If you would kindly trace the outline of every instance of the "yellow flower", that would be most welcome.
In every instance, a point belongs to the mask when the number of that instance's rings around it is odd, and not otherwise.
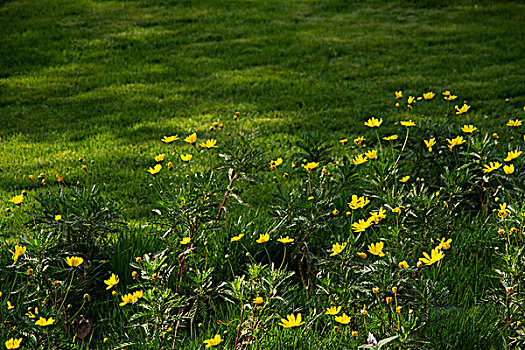
[[[447,239],[445,238],[439,239],[440,243],[437,248],[439,250],[444,249],[442,250],[447,250],[451,248],[450,244],[452,241],[452,239],[445,240]]]
[[[365,316],[369,314],[368,313],[366,309],[366,304],[362,307],[364,308],[360,311],[361,315]]]
[[[121,297],[123,301],[119,304],[119,306],[123,306],[127,304],[132,304],[136,302],[139,299],[143,297],[143,292],[141,291],[137,291],[133,293],[129,293]]]
[[[357,252],[357,255],[361,257],[362,259],[366,259],[367,258],[367,254],[363,252]]]
[[[192,158],[192,154],[181,154],[180,156],[181,160],[185,162],[189,162]]]
[[[25,315],[29,317],[30,318],[36,318],[35,314],[37,314],[37,316],[39,312],[38,311],[38,307],[36,307],[35,309],[35,313],[34,315],[31,311],[28,311]]]
[[[450,96],[451,94],[451,92],[450,91],[446,91],[441,94],[444,96]]]
[[[216,146],[217,140],[215,139],[209,139],[204,142],[200,143],[200,145],[201,147],[210,149],[211,148],[216,148],[219,146]]]
[[[407,101],[409,105],[415,102],[415,97],[411,96],[409,96],[407,100]]]
[[[325,314],[330,315],[336,315],[340,312],[342,307],[341,306],[335,307],[337,306],[333,306],[329,308],[328,307],[325,313]]]
[[[173,168],[173,164],[171,161],[167,163],[168,170],[171,170]]]
[[[391,297],[386,297],[386,301],[387,305],[391,303],[393,298]]]
[[[185,245],[189,243],[190,243],[191,239],[190,237],[187,237],[183,238],[180,242],[180,244]]]
[[[7,301],[7,309],[10,310],[15,308],[11,303],[10,301]]]
[[[489,173],[493,171],[494,170],[498,169],[503,165],[497,161],[493,162],[490,162],[489,165],[485,164],[484,167],[483,172],[485,173]]]
[[[292,314],[288,315],[287,314],[287,319],[281,318],[281,322],[283,323],[278,324],[286,328],[290,328],[302,325],[305,322],[301,322],[302,320],[301,313],[297,314],[297,317]]]
[[[471,125],[466,125],[466,124],[461,128],[461,132],[462,131],[466,133],[470,133],[469,134],[474,132],[474,131],[478,129],[475,126]]]
[[[277,167],[283,163],[283,159],[279,157],[274,161],[273,159],[270,163],[270,170],[275,170]]]
[[[163,162],[165,158],[165,154],[157,154],[159,155],[155,156],[155,158],[154,158],[157,163],[159,163]]]
[[[257,297],[253,299],[253,303],[256,304],[261,304],[265,301],[264,300],[262,297],[258,296]]]
[[[380,256],[381,257],[385,255],[382,251],[384,244],[383,242],[379,242],[377,243],[373,243],[368,246],[368,250],[371,254]]]
[[[369,159],[376,159],[377,157],[377,151],[375,150],[372,150],[365,152],[365,156]]]
[[[308,201],[310,201],[314,199],[316,197],[312,196],[310,196],[306,199],[308,199]]]
[[[71,267],[76,267],[82,264],[83,262],[83,258],[74,256],[73,256],[65,259],[66,263]]]
[[[351,334],[353,337],[357,337],[358,336],[358,332],[356,331],[352,331]]]
[[[378,224],[382,219],[386,218],[385,214],[386,212],[384,208],[382,207],[381,207],[378,212],[371,212],[370,215],[371,215],[370,219],[374,221],[375,224]]]
[[[403,95],[402,91],[396,91],[395,94],[395,99],[399,99],[403,97]]]
[[[333,215],[336,216],[340,213],[339,212],[337,209],[334,209],[332,212]]]
[[[457,97],[457,95],[448,95],[450,96],[445,96],[444,99],[450,101],[452,101],[456,99]]]
[[[17,205],[21,204],[24,199],[24,195],[22,194],[15,196],[11,199],[8,201],[13,203],[13,204]]]
[[[426,146],[427,147],[429,152],[432,152],[432,147],[436,144],[436,140],[435,138],[431,138],[428,140],[424,140],[424,142]]]
[[[179,136],[177,135],[173,135],[175,136],[165,136],[160,140],[163,142],[168,144],[173,142],[179,139]]]
[[[464,140],[462,136],[459,136],[451,140],[447,138],[446,140],[447,140],[449,144],[448,147],[451,152],[454,146],[458,146],[466,142],[466,140]]]
[[[308,173],[312,172],[310,171],[318,167],[319,163],[317,162],[310,162],[306,164],[303,164],[302,166],[307,172]]]
[[[26,252],[26,246],[23,246],[15,245],[15,250],[14,252],[10,250],[9,250],[12,254],[12,258],[14,261],[15,264],[21,256]]]
[[[332,252],[330,255],[330,256],[334,256],[339,254],[344,250],[347,245],[347,242],[345,242],[341,245],[338,243],[332,245],[333,254]]]
[[[506,208],[506,203],[502,203],[504,204],[500,204],[500,208],[498,210],[498,217],[501,217],[499,218],[504,219],[510,211]]]
[[[359,165],[367,162],[368,160],[368,158],[362,154],[358,156],[357,156],[353,159],[352,164],[357,165]]]
[[[35,323],[35,325],[44,326],[52,325],[55,321],[52,317],[46,320],[45,318],[41,317]]]
[[[112,273],[111,277],[107,280],[103,280],[105,281],[103,282],[109,286],[105,289],[107,290],[111,289],[114,286],[119,283],[119,278],[117,274]]]
[[[396,140],[398,137],[398,135],[389,135],[391,136],[383,137],[383,140],[390,141]]]
[[[258,238],[256,241],[256,242],[261,244],[266,242],[269,241],[270,238],[268,233],[264,233],[266,234],[260,234],[259,240]]]
[[[160,172],[160,171],[162,167],[162,165],[160,164],[156,164],[152,169],[151,167],[147,170],[151,175],[155,175]]]
[[[351,320],[351,318],[345,313],[343,313],[343,315],[335,317],[335,321],[340,323],[343,324],[348,324]]]
[[[518,119],[514,120],[509,120],[506,125],[509,126],[513,127],[517,127],[522,125],[522,121]]]
[[[7,349],[17,349],[19,348],[21,343],[23,339],[24,338],[14,339],[16,338],[11,338],[5,342],[5,345]]]
[[[132,271],[132,275],[131,273],[133,279],[137,279],[138,275],[138,272],[136,271]],[[114,294],[116,294],[115,290],[114,292],[113,290]]]
[[[354,138],[354,142],[357,146],[361,146],[362,144],[366,139],[364,137],[360,136],[358,137],[355,139]]]
[[[379,294],[380,290],[378,287],[374,287],[372,290],[374,294],[377,294],[375,295]]]
[[[431,100],[435,95],[435,93],[431,92],[426,92],[428,93],[423,93],[423,98],[426,100]]]
[[[374,219],[372,218],[368,218],[367,220],[361,219],[357,222],[352,223],[352,228],[354,231],[355,232],[363,232],[374,223]]]
[[[294,241],[294,239],[290,238],[288,237],[290,236],[286,236],[284,239],[281,235],[280,238],[276,240],[284,244],[289,243],[290,243]]]
[[[206,347],[207,348],[218,345],[218,344],[222,342],[223,340],[219,334],[218,334],[213,338],[211,338],[203,341],[204,344],[207,344]]]
[[[456,114],[461,114],[465,113],[469,110],[471,106],[467,105],[468,104],[463,104],[463,105],[460,109],[456,104],[455,108],[456,110]]]
[[[404,261],[399,262],[398,266],[401,270],[401,268],[406,270],[407,268],[408,270],[409,266],[407,262],[405,261],[407,260],[402,260]]]
[[[357,209],[362,208],[367,205],[370,201],[367,197],[363,196],[361,197],[357,197],[357,195],[352,195],[352,199],[350,203],[348,203],[349,207],[354,210]]]
[[[195,133],[192,134],[186,137],[184,141],[188,143],[193,145],[194,144],[196,143],[197,139],[197,134]]]
[[[348,139],[341,139],[339,142],[344,146],[348,141]]]
[[[410,175],[406,175],[408,176],[405,176],[401,179],[398,181],[403,183],[407,182],[410,177]]]
[[[409,120],[407,121],[402,121],[399,123],[403,126],[407,127],[411,127],[416,125],[413,121]]]
[[[382,118],[378,120],[377,118],[373,117],[372,116],[369,120],[364,123],[364,125],[369,127],[371,128],[375,127],[379,127],[382,124],[383,120]]]
[[[510,151],[507,153],[507,157],[503,160],[507,162],[508,162],[513,160],[519,157],[522,153],[522,151],[516,150],[512,151]]]
[[[503,166],[503,169],[506,174],[511,174],[513,173],[515,169],[514,170],[514,165],[512,164],[508,165]]]
[[[239,241],[244,235],[242,232],[241,234],[240,234],[237,236],[235,236],[231,238],[231,242]]]
[[[401,306],[397,306],[396,309],[396,313],[399,314],[401,313],[402,307]]]
[[[393,209],[392,208],[392,212],[398,215],[400,215],[402,211],[402,208],[404,207],[397,207]]]
[[[431,256],[430,256],[425,252],[423,252],[424,258],[420,258],[419,261],[420,261],[426,265],[429,266],[440,260],[444,257],[444,253],[439,249],[438,248],[440,247],[436,247],[436,248],[431,250]]]
[[[398,287],[397,286],[393,286],[392,289],[392,293],[393,291],[394,295],[398,295],[397,294]]]
[[[58,215],[54,215],[56,216],[54,217],[56,221],[60,221],[62,218],[62,217],[59,213]]]

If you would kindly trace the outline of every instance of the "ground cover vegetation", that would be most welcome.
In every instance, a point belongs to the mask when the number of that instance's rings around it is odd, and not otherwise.
[[[520,348],[525,338],[523,233],[525,220],[523,157],[525,106],[523,23],[525,5],[514,3],[365,2],[325,1],[220,1],[208,2],[47,0],[38,2],[4,0],[0,5],[1,50],[0,210],[0,345],[8,349],[149,349],[153,348],[306,349],[491,349]]]

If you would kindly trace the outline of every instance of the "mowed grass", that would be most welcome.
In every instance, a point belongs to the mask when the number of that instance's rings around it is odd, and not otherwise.
[[[266,149],[270,156],[276,157],[294,151],[290,145],[305,132],[315,131],[329,140],[355,136],[357,126],[372,115],[393,121],[408,113],[405,106],[395,109],[393,95],[395,89],[418,97],[422,92],[451,90],[459,99],[445,106],[437,113],[420,109],[409,112],[412,119],[441,118],[454,114],[453,104],[467,102],[473,106],[464,120],[498,130],[508,115],[522,116],[525,103],[525,25],[525,6],[519,2],[450,3],[446,6],[414,2],[280,1],[154,1],[20,0],[2,1],[0,9],[0,166],[1,209],[7,207],[7,200],[24,189],[29,191],[42,187],[36,176],[45,172],[48,188],[57,188],[56,174],[60,174],[70,184],[91,182],[80,167],[84,163],[93,171],[104,193],[118,202],[129,220],[147,218],[153,203],[147,188],[151,181],[146,171],[156,153],[171,152],[173,159],[184,146],[167,149],[159,140],[166,134],[177,134],[183,137],[194,130],[204,137],[212,137],[207,125],[214,121],[230,123],[234,112],[239,111],[246,126],[258,131],[260,145],[274,145]],[[207,164],[206,155],[195,157],[196,169]]]

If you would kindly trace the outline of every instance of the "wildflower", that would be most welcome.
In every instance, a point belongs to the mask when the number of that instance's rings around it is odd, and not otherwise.
[[[330,254],[330,256],[334,256],[339,254],[344,250],[347,245],[347,241],[340,245],[339,243],[337,243],[332,245],[332,249],[333,253]]]
[[[500,236],[502,236],[506,233],[505,232],[504,230],[500,228],[501,229],[497,229],[499,230],[497,231]]]
[[[245,235],[241,233],[242,234],[240,234],[237,236],[235,236],[231,238],[231,242],[241,241],[239,240]]]
[[[424,98],[420,96],[418,98],[417,96],[417,101],[420,101]]]
[[[409,267],[408,262],[407,264],[406,260],[402,260],[404,261],[399,262],[398,267],[401,269],[405,269],[406,271]]]
[[[81,166],[83,171],[87,172],[88,170],[87,166],[85,165],[83,165]],[[44,181],[46,180],[41,181],[43,182],[44,185]]]
[[[392,208],[392,212],[398,215],[400,215],[402,211],[401,209],[404,207],[397,207],[393,209]]]
[[[34,181],[34,176],[32,175],[30,175],[28,176],[31,181]]]
[[[512,235],[517,233],[517,229],[516,227],[512,227],[509,231],[509,235]]]
[[[334,209],[332,212],[333,215],[336,216],[340,213],[339,212],[337,209]]]
[[[416,268],[421,268],[423,265],[424,264],[420,261],[418,261],[416,265],[418,267]]]
[[[456,104],[455,108],[456,110],[456,114],[461,114],[465,113],[469,110],[471,106],[467,105],[468,104],[463,104],[463,105],[460,109]]]
[[[383,137],[383,140],[390,141],[396,140],[398,137],[398,135],[394,135],[396,134],[388,136],[387,137]]]
[[[56,174],[56,179],[57,177],[58,182],[62,182],[63,184],[63,178],[58,174]]]
[[[162,165],[160,164],[156,164],[153,168],[151,167],[147,170],[151,175],[155,175],[160,172],[160,171],[162,167]]]
[[[374,289],[372,290],[374,294],[377,294],[375,295],[379,294],[380,291],[378,287],[374,287],[376,288],[372,288]]]
[[[511,174],[513,173],[515,169],[514,170],[514,165],[512,164],[508,165],[503,166],[503,169],[506,174]]]
[[[197,134],[195,133],[192,134],[186,137],[184,141],[190,144],[194,145],[196,143],[197,139]]]
[[[386,301],[387,305],[391,303],[393,298],[391,297],[386,297]]]
[[[499,218],[504,219],[510,211],[506,208],[506,203],[502,203],[504,204],[500,204],[500,208],[498,210],[498,217],[501,217]]]
[[[262,297],[258,296],[257,297],[253,299],[253,303],[256,304],[261,304],[265,301],[264,300]]]
[[[281,235],[280,238],[276,240],[284,244],[289,243],[290,243],[294,241],[294,239],[290,238],[288,237],[290,236],[286,236],[284,239]]]
[[[362,144],[366,139],[364,137],[360,136],[358,137],[355,139],[354,138],[354,142],[357,146],[361,146]]]
[[[132,275],[131,273],[133,279],[137,279],[138,275],[138,272],[136,271],[132,271]]]
[[[403,126],[407,127],[411,127],[416,125],[413,121],[409,120],[407,121],[402,121],[399,123]]]
[[[211,148],[218,148],[218,146],[216,146],[217,140],[215,139],[209,139],[204,142],[200,143],[200,145],[201,147],[210,149]]]
[[[26,252],[26,246],[23,246],[15,245],[15,250],[14,252],[10,250],[9,250],[12,254],[12,258],[14,261],[15,264],[21,256]]]
[[[66,263],[71,267],[76,267],[82,264],[83,262],[83,258],[74,256],[73,256],[65,259]]]
[[[310,162],[306,164],[303,164],[302,166],[307,172],[308,173],[312,172],[310,171],[318,167],[319,163],[317,162]]]
[[[369,120],[364,123],[365,126],[367,126],[371,128],[375,127],[379,127],[382,124],[383,120],[382,118],[378,120],[377,118],[373,117],[372,116]]]
[[[466,140],[464,140],[462,136],[459,136],[451,140],[447,138],[446,140],[447,140],[449,144],[448,147],[451,152],[454,146],[458,146],[466,142]]]
[[[277,169],[277,167],[283,163],[283,159],[279,157],[274,161],[273,159],[270,163],[270,169],[273,170]]]
[[[180,242],[180,244],[185,245],[189,243],[190,243],[191,239],[190,237],[187,237],[183,238]]]
[[[371,254],[380,256],[381,257],[385,255],[386,254],[382,251],[384,244],[383,242],[379,242],[377,243],[373,243],[369,245],[368,246],[368,250]]]
[[[409,96],[407,100],[408,104],[410,105],[415,102],[415,97],[411,96]]]
[[[515,151],[510,151],[507,153],[507,157],[503,160],[507,162],[508,162],[513,160],[519,157],[522,153],[522,151],[514,150]]]
[[[402,91],[396,91],[395,94],[395,99],[399,99],[403,97],[403,95]]]
[[[339,142],[344,146],[348,141],[348,139],[341,139]]]
[[[431,92],[426,92],[428,93],[423,93],[423,98],[426,100],[431,100],[435,95],[435,93]]]
[[[7,309],[10,310],[15,308],[11,303],[10,301],[7,301]]]
[[[30,276],[32,276],[34,273],[34,269],[30,268],[27,270],[27,275]]]
[[[368,313],[366,309],[366,304],[364,304],[363,309],[360,311],[361,315],[365,316],[369,314]]]
[[[445,238],[443,238],[438,240],[440,243],[437,248],[439,250],[444,249],[442,250],[447,250],[451,248],[450,244],[452,241],[452,239],[445,240],[447,239]]]
[[[127,304],[131,304],[135,303],[138,299],[142,298],[143,294],[143,292],[141,291],[135,291],[137,292],[127,294],[122,296],[122,302],[118,305],[121,306],[121,307],[126,305]]]
[[[321,172],[321,175],[324,176],[329,176],[330,174],[330,172],[325,168],[323,168]]]
[[[466,124],[461,128],[461,132],[462,130],[463,132],[471,134],[472,133],[476,130],[478,129],[475,126],[471,125],[466,125]]]
[[[357,337],[358,336],[358,332],[356,331],[352,331],[351,334],[353,337]]]
[[[431,256],[430,256],[425,252],[423,252],[424,258],[420,258],[419,261],[420,261],[426,265],[429,266],[440,260],[444,257],[444,253],[437,247],[437,248],[431,250]]]
[[[457,97],[457,95],[451,95],[443,98],[446,100],[451,101],[452,101],[456,99]]]
[[[16,205],[20,205],[23,201],[24,199],[24,195],[22,194],[15,196],[11,199],[9,201]]]
[[[181,160],[185,162],[189,162],[192,158],[192,154],[181,154],[180,156]]]
[[[259,240],[258,238],[256,241],[256,242],[261,244],[266,242],[269,241],[270,237],[269,239],[269,234],[267,233],[263,234],[260,234]]]
[[[354,231],[355,232],[363,232],[374,223],[373,219],[371,218],[366,219],[368,220],[361,219],[357,222],[352,223],[352,228]]]
[[[155,156],[155,158],[154,158],[157,163],[159,163],[163,162],[165,158],[165,154],[157,154],[159,155]]]
[[[401,313],[402,307],[401,306],[397,306],[396,309],[396,313],[399,314]]]
[[[426,146],[427,147],[429,152],[432,152],[432,147],[436,144],[436,140],[435,138],[431,138],[428,140],[424,140],[424,142]]]
[[[410,177],[408,174],[407,176],[405,176],[401,179],[398,181],[403,183],[407,182]]]
[[[348,324],[351,320],[351,318],[345,313],[344,312],[342,316],[337,316],[335,317],[335,321],[340,323],[343,324]]]
[[[19,348],[21,343],[23,339],[24,338],[14,339],[16,338],[11,338],[5,342],[5,345],[7,349],[17,349]]]
[[[400,104],[396,102],[395,105],[395,107],[399,107],[400,105]]]
[[[489,173],[493,171],[494,170],[498,169],[503,165],[497,161],[493,162],[490,162],[489,165],[486,165],[485,163],[483,171],[485,173]]]
[[[367,162],[368,160],[368,158],[362,154],[358,156],[357,156],[352,160],[352,164],[357,165],[359,165]]]
[[[352,195],[352,199],[350,203],[348,203],[349,207],[354,210],[357,209],[362,208],[367,205],[370,201],[367,197],[363,196],[358,198],[357,195]]]
[[[341,306],[335,307],[337,306],[333,306],[329,308],[328,307],[325,313],[325,314],[330,315],[336,315],[340,312],[342,307]]]
[[[509,126],[513,127],[517,127],[522,125],[522,121],[518,119],[514,120],[509,120],[506,125]]]
[[[279,324],[285,328],[292,328],[304,324],[304,322],[301,322],[302,320],[301,314],[299,313],[296,318],[293,314],[287,315],[287,320],[283,318],[281,318],[281,322],[283,322]]]
[[[365,152],[365,156],[369,159],[376,159],[377,157],[377,151],[375,150],[372,150]]]
[[[375,224],[378,224],[382,219],[386,218],[385,214],[386,212],[384,208],[382,207],[381,207],[378,212],[371,212],[370,215],[371,215],[370,219],[374,221]]]
[[[140,257],[136,257],[135,259],[138,264],[140,264],[142,260],[142,258]]]
[[[105,281],[103,282],[109,286],[105,289],[107,290],[111,289],[114,286],[119,283],[119,278],[117,274],[112,273],[111,277],[107,280],[103,280]]]
[[[179,136],[177,135],[173,135],[175,136],[165,136],[160,140],[163,142],[168,144],[173,142],[179,139]]]
[[[392,291],[396,297],[398,288],[397,286],[393,286],[392,289]]]
[[[54,218],[56,221],[60,221],[62,218],[62,217],[59,213],[57,216],[56,214]]]
[[[444,96],[450,96],[451,95],[450,91],[446,91],[441,94]]]
[[[56,321],[51,317],[46,320],[45,318],[41,317],[35,323],[35,325],[38,325],[43,327],[46,326],[51,325]]]
[[[314,196],[310,196],[306,199],[308,199],[308,201],[310,201],[314,199]]]
[[[363,252],[357,252],[357,255],[363,259],[366,259],[367,258],[367,254]]]
[[[284,173],[283,175],[283,179],[287,179],[289,175],[288,173]]]

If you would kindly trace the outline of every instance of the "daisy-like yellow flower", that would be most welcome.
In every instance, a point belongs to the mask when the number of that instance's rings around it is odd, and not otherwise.
[[[398,181],[404,183],[408,181],[410,177],[410,175],[406,175],[408,176],[405,176]]]
[[[469,134],[473,133],[473,132],[478,129],[473,125],[466,125],[466,124],[461,128],[461,132],[462,131]]]
[[[329,308],[328,307],[325,313],[325,314],[330,315],[336,315],[340,312],[342,307],[340,306],[333,306]]]
[[[470,106],[466,104],[462,104],[464,105],[460,108],[457,104],[455,107],[456,111],[456,114],[463,114],[467,112],[470,108],[472,106]]]
[[[261,304],[265,301],[264,300],[262,297],[258,296],[257,297],[253,299],[253,303],[256,304]]]
[[[179,139],[179,137],[178,135],[174,135],[172,136],[165,136],[160,140],[163,142],[168,144],[173,142]]]
[[[395,207],[397,208],[393,208],[392,211],[394,213],[398,215],[400,215],[402,211],[402,208],[404,207]]]
[[[283,326],[285,328],[292,328],[304,324],[304,322],[302,322],[302,317],[300,313],[295,316],[293,314],[287,315],[287,319],[281,318],[281,322],[279,325]]]
[[[75,256],[71,256],[73,257],[67,257],[65,260],[67,264],[71,267],[76,267],[82,264],[84,260],[83,259],[83,258]]]
[[[333,253],[330,254],[330,256],[334,256],[339,254],[344,250],[347,245],[347,241],[340,245],[339,243],[337,243],[332,245],[332,249]]]
[[[366,220],[360,218],[358,222],[356,222],[352,223],[352,228],[354,231],[355,232],[363,232],[374,223],[374,219],[371,217]]]
[[[9,250],[12,254],[12,258],[14,261],[15,264],[21,256],[26,253],[26,246],[23,246],[15,245],[15,250],[14,252],[10,250]]]
[[[162,165],[160,164],[156,164],[153,168],[151,167],[147,170],[151,175],[155,175],[160,172],[160,171],[162,167]]]
[[[428,149],[429,152],[432,152],[432,147],[436,144],[436,140],[435,138],[431,138],[428,140],[423,140],[425,144],[425,145]]]
[[[374,117],[372,117],[369,119],[363,124],[371,128],[375,127],[379,127],[382,124],[383,120],[382,118],[378,119]]]
[[[351,320],[351,318],[345,313],[343,313],[343,315],[335,317],[335,321],[345,325],[349,323]]]
[[[59,214],[57,215],[55,215],[54,219],[57,221],[61,221],[62,220],[62,216]]]
[[[180,244],[185,245],[191,242],[191,238],[190,237],[187,237],[183,238],[180,242]]]
[[[136,302],[139,299],[143,297],[143,292],[141,291],[137,291],[133,293],[129,293],[122,296],[122,302],[118,305],[121,306],[121,307],[126,305],[127,304],[132,304]]]
[[[392,141],[398,139],[398,135],[397,135],[393,134],[395,135],[391,135],[389,136],[383,137],[383,140],[390,141]]]
[[[407,264],[406,260],[402,260],[404,261],[399,262],[398,267],[401,269],[405,269],[406,271],[409,267],[408,262]]]
[[[365,151],[365,156],[369,159],[376,159],[377,157],[377,151],[375,150],[370,150],[366,152]]]
[[[363,252],[357,252],[357,255],[363,259],[366,259],[367,258],[367,254]]]
[[[288,236],[287,235],[284,239],[281,235],[280,238],[276,240],[284,244],[289,243],[290,243],[294,241],[294,239],[293,239]]]
[[[46,320],[45,318],[41,317],[35,323],[35,325],[42,326],[42,327],[51,325],[56,321],[51,317]]]
[[[277,167],[283,163],[283,159],[279,157],[275,161],[273,160],[270,161],[270,170],[274,170],[278,168]]]
[[[189,162],[192,158],[192,154],[181,154],[180,156],[181,160],[185,162]]]
[[[386,218],[386,212],[384,208],[382,207],[381,207],[378,212],[370,212],[371,217],[369,218],[376,224],[378,224],[382,219]]]
[[[354,138],[354,142],[357,146],[361,146],[362,144],[366,139],[364,137],[360,136],[358,137],[355,139]]]
[[[507,204],[505,203],[498,205],[500,206],[498,210],[498,217],[500,217],[502,219],[506,218],[507,214],[510,213],[509,209],[506,208]]]
[[[339,211],[336,209],[335,208],[332,212],[333,215],[335,216],[339,215]]]
[[[24,195],[22,194],[15,196],[8,201],[16,205],[20,205],[23,201],[24,199]]]
[[[446,250],[450,249],[451,245],[452,239],[445,240],[447,239],[445,238],[443,238],[438,240],[440,243],[437,248],[439,250]]]
[[[425,252],[423,252],[424,258],[420,258],[419,261],[420,261],[426,265],[429,266],[435,263],[440,260],[444,257],[444,254],[440,249],[436,248],[431,250],[431,256],[430,256]]]
[[[234,242],[242,240],[240,239],[245,235],[242,233],[237,236],[235,236],[231,238],[231,242]]]
[[[112,273],[111,277],[107,280],[103,280],[105,281],[103,282],[109,286],[105,289],[107,290],[111,289],[114,286],[119,283],[119,278],[117,274]]]
[[[413,121],[409,120],[407,121],[402,121],[399,123],[403,126],[407,127],[411,127],[416,125]]]
[[[204,142],[200,143],[200,145],[201,147],[210,149],[211,148],[218,148],[218,146],[216,146],[217,140],[215,139],[209,139]]]
[[[357,165],[359,165],[367,162],[368,160],[368,158],[362,154],[358,156],[357,156],[352,160],[352,164]]]
[[[448,147],[451,152],[454,146],[458,146],[466,142],[466,140],[464,140],[462,136],[459,136],[455,138],[451,140],[452,139],[446,139],[449,144]]]
[[[403,95],[402,91],[396,91],[395,94],[395,99],[399,99],[403,97]]]
[[[509,151],[507,154],[506,159],[505,157],[504,161],[509,162],[519,157],[522,153],[522,151],[516,150],[512,151]]]
[[[353,210],[359,209],[365,207],[368,203],[369,205],[370,201],[367,197],[363,196],[359,197],[356,195],[352,195],[351,201],[352,202],[348,203],[349,207]]]
[[[485,164],[484,167],[483,172],[485,173],[489,173],[495,170],[500,168],[503,165],[497,161],[494,162],[490,162],[489,165]]]
[[[261,244],[269,241],[270,238],[268,233],[264,233],[266,234],[260,234],[259,240],[258,238],[256,241],[257,243]]]
[[[385,255],[386,254],[382,251],[384,244],[383,242],[376,242],[378,243],[373,243],[369,245],[368,246],[368,250],[371,254],[380,256],[381,257]]]
[[[206,344],[206,348],[213,347],[211,346],[215,346],[222,342],[223,340],[220,335],[221,334],[216,334],[214,338],[211,338],[203,341],[204,344]]]
[[[198,134],[194,133],[190,135],[185,138],[184,141],[190,144],[194,145],[197,141],[197,135]]]
[[[303,164],[302,166],[307,172],[308,173],[312,172],[310,171],[318,167],[319,163],[317,162],[310,162],[306,164]]]
[[[407,100],[407,101],[409,105],[415,102],[416,100],[416,98],[412,96],[409,96]]]
[[[522,125],[522,121],[518,119],[514,119],[516,120],[509,120],[506,125],[509,126],[513,127],[517,127]]]
[[[10,310],[15,308],[8,299],[7,304],[7,309]]]
[[[158,164],[159,163],[163,162],[165,158],[165,154],[157,154],[159,155],[155,156],[155,160]]]
[[[171,161],[167,163],[168,170],[171,170],[173,168],[173,164]]]
[[[5,342],[6,349],[10,350],[13,349],[18,349],[23,339],[24,338],[14,339],[16,338],[11,338]]]
[[[444,100],[452,101],[456,99],[457,97],[457,95],[448,95],[450,96],[446,96],[445,95]]]
[[[348,139],[342,139],[338,142],[342,143],[340,144],[344,146],[347,142],[348,144]]]
[[[505,165],[504,164],[503,169],[505,173],[506,174],[511,174],[513,173],[515,169],[513,164],[509,164],[511,165]]]
[[[435,93],[431,92],[426,92],[428,93],[423,93],[423,98],[426,100],[431,100],[433,97],[434,99]]]

